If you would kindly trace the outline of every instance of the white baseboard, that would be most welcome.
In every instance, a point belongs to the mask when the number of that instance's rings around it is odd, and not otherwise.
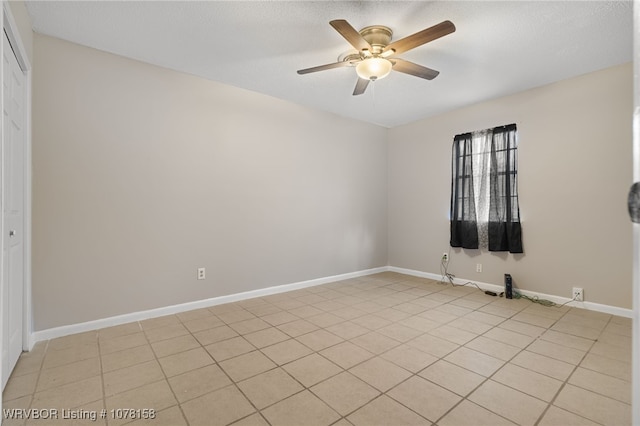
[[[582,302],[572,301],[568,298],[525,290],[517,289],[521,294],[531,297],[548,300],[561,305],[565,303],[569,306],[586,309],[623,317],[633,318],[633,310],[591,302]],[[420,271],[390,266],[387,270],[413,276],[438,280],[442,280],[442,275]],[[498,293],[504,291],[504,286],[476,281],[457,278],[453,278],[453,282],[460,285],[468,282],[472,282],[476,284],[484,290],[490,290]]]
[[[31,348],[37,342],[65,336],[124,324],[183,312],[228,303],[300,289],[329,283],[389,271],[387,266],[315,279],[265,288],[239,293],[190,302],[126,314],[75,324],[57,327],[33,332],[29,343]]]

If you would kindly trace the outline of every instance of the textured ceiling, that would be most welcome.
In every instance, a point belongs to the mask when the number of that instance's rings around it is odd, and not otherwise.
[[[472,1],[388,2],[298,1],[280,2],[212,1],[200,2],[178,1],[28,1],[27,6],[36,32],[294,102],[298,104],[385,126],[392,127],[475,103],[627,62],[632,61],[632,1]],[[384,25],[392,28],[394,41],[448,19],[457,26],[456,32],[405,53],[401,57],[441,72],[436,79],[429,81],[396,72],[370,86],[364,96],[351,96],[357,77],[352,66],[299,76],[295,70],[333,62],[351,46],[328,24],[332,19],[345,19],[358,30],[368,25]]]

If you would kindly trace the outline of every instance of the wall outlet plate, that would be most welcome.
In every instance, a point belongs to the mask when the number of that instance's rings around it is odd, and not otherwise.
[[[572,299],[575,301],[583,301],[584,299],[583,288],[573,287],[572,292]]]
[[[442,262],[447,263],[449,260],[449,254],[446,252],[444,252],[441,259],[442,259]]]
[[[204,267],[202,267],[197,269],[197,279],[200,280],[204,280],[206,276],[206,271]]]

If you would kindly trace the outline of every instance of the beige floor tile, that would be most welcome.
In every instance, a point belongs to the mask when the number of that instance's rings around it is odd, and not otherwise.
[[[299,319],[294,321],[277,326],[277,328],[294,338],[302,335],[319,329],[319,327],[303,319]]]
[[[209,366],[194,370],[169,378],[168,381],[176,397],[180,403],[187,401],[225,387],[233,383],[231,381],[218,365],[207,365]]]
[[[542,327],[537,326],[521,322],[512,319],[508,319],[497,326],[500,328],[512,331],[517,333],[526,335],[535,338],[537,338],[548,330]]]
[[[230,358],[256,350],[257,349],[241,336],[237,336],[232,338],[214,343],[205,347],[205,348],[214,359],[216,362],[220,362]]]
[[[554,343],[583,351],[588,351],[593,345],[595,341],[593,340],[564,333],[552,330],[548,330],[542,335],[541,339]]]
[[[539,316],[532,313],[526,312],[521,312],[512,317],[513,321],[514,320],[536,326],[546,328],[544,329],[551,327],[556,321],[556,320],[542,316]]]
[[[210,354],[203,348],[196,348],[188,351],[182,352],[162,358],[158,359],[163,371],[167,377],[173,376],[214,363],[214,361]]]
[[[343,339],[348,340],[361,335],[368,333],[370,330],[357,324],[350,321],[346,321],[330,326],[325,329]]]
[[[281,368],[276,368],[243,381],[239,382],[238,386],[247,398],[259,409],[263,409],[290,396],[303,390],[302,386]]]
[[[520,425],[534,425],[547,407],[546,403],[535,398],[503,385],[491,380],[484,383],[468,397],[469,400],[479,405]]]
[[[190,426],[207,426],[226,425],[251,414],[255,412],[254,408],[250,403],[234,385],[231,385],[207,394],[184,403],[181,406],[184,414],[187,419]]]
[[[465,347],[476,350],[483,353],[505,361],[508,361],[521,351],[520,348],[496,341],[482,336],[480,336],[475,339],[467,343]]]
[[[464,400],[439,421],[438,422],[438,426],[499,426],[503,425],[505,426],[514,425],[516,424],[469,401]]]
[[[156,360],[143,363],[110,372],[104,374],[104,381],[105,393],[107,396],[117,394],[132,389],[136,388],[149,383],[164,379],[164,375],[160,366]]]
[[[527,335],[515,332],[501,328],[496,327],[484,334],[484,337],[490,338],[497,341],[514,346],[521,348],[525,348],[532,342],[536,339]]]
[[[99,375],[101,374],[100,360],[98,357],[76,362],[58,367],[42,370],[38,382],[37,391],[40,391],[57,387],[63,385],[75,382]]]
[[[459,316],[449,313],[432,309],[421,313],[417,316],[433,321],[441,325],[448,323],[455,320],[459,318]],[[430,295],[426,297],[428,298],[432,297],[436,295]]]
[[[253,351],[219,363],[220,367],[236,382],[243,380],[271,369],[277,367],[274,363],[259,351]]]
[[[502,360],[465,347],[462,347],[443,358],[452,363],[481,375],[488,377],[500,368],[505,363]]]
[[[272,314],[279,312],[282,312],[282,309],[277,306],[268,303],[256,306],[248,307],[245,309],[254,315],[260,317]]]
[[[207,309],[217,316],[221,314],[236,311],[242,311],[243,309],[241,305],[237,303],[224,303],[226,304],[222,304],[208,307]]]
[[[288,312],[284,311],[278,312],[262,316],[261,318],[272,326],[275,326],[283,324],[294,321],[299,319],[298,317]]]
[[[410,341],[406,343],[408,345],[439,358],[443,357],[457,349],[460,345],[448,341],[435,336],[426,334]]]
[[[317,315],[325,312],[312,306],[307,305],[303,305],[289,310],[290,313],[298,317],[305,319],[309,317]]]
[[[208,345],[224,340],[232,338],[238,336],[238,333],[228,326],[224,325],[226,326],[221,326],[195,333],[194,332],[194,336],[200,344],[204,346]]]
[[[156,412],[154,418],[150,419],[140,419],[127,425],[132,426],[188,426],[182,412],[178,406],[175,406]]]
[[[626,362],[620,361],[613,359],[590,353],[588,353],[583,360],[580,365],[582,367],[624,380],[628,380],[631,376],[631,364]]]
[[[631,424],[631,409],[630,405],[589,391],[569,384],[566,384],[554,402],[554,405],[576,414],[587,418],[597,423],[611,425],[626,425]]]
[[[429,331],[429,334],[457,344],[462,345],[472,340],[478,336],[474,333],[468,332],[448,325],[444,325]]]
[[[57,367],[73,363],[91,358],[94,358],[99,356],[98,342],[94,342],[88,344],[76,345],[66,348],[58,350],[51,350],[46,352],[42,366],[44,369]]]
[[[195,348],[200,347],[200,343],[191,335],[186,335],[152,343],[151,346],[157,357],[164,357]]]
[[[16,377],[24,375],[38,372],[42,367],[43,362],[44,358],[44,354],[36,356],[24,356],[31,354],[28,352],[23,352],[20,356],[12,373],[10,377]]]
[[[341,416],[309,391],[305,390],[270,407],[262,411],[263,416],[267,419],[272,426],[299,426],[304,424],[306,426],[326,426],[336,422]]]
[[[486,312],[475,311],[466,315],[465,318],[472,321],[476,321],[490,325],[495,326],[500,324],[505,321],[504,317],[498,315],[494,315]]]
[[[439,359],[422,351],[421,351],[411,346],[405,344],[394,348],[380,355],[380,357],[389,361],[413,373],[416,373],[435,362]]]
[[[146,362],[154,359],[156,357],[150,345],[145,345],[109,354],[102,356],[102,371],[106,373],[115,370]]]
[[[207,308],[198,309],[182,312],[175,315],[180,319],[180,321],[184,323],[195,320],[213,316],[214,314]]]
[[[233,423],[233,426],[270,426],[268,422],[264,418],[261,414],[257,413],[253,414]]]
[[[95,331],[90,331],[66,336],[50,340],[47,345],[47,350],[58,350],[67,348],[71,346],[88,344],[96,342],[97,338],[97,331],[93,330]]]
[[[32,403],[32,408],[76,407],[103,398],[102,385],[102,379],[99,375],[91,378],[35,393]]]
[[[190,320],[183,322],[183,325],[192,333],[209,329],[224,325],[224,322],[215,316],[211,315],[212,316],[207,316]]]
[[[441,323],[416,315],[414,315],[399,321],[397,323],[413,329],[425,333],[430,330],[440,327]]]
[[[630,348],[626,348],[609,345],[605,343],[601,342],[596,342],[591,349],[590,353],[598,355],[612,359],[629,363],[631,362],[631,352]]]
[[[332,408],[340,414],[344,416],[352,412],[366,404],[372,400],[380,394],[377,390],[348,372],[343,372],[312,387],[310,390]]]
[[[2,425],[5,426],[24,426],[26,422],[25,416],[20,414],[14,414],[13,415],[13,410],[18,410],[19,413],[22,410],[28,410],[30,406],[32,397],[31,395],[11,400],[12,401],[3,401],[2,408],[3,408]],[[3,411],[8,409],[12,414],[9,414]]]
[[[499,316],[505,318],[509,318],[516,314],[518,310],[513,309],[496,305],[495,302],[488,305],[486,305],[479,309],[478,312],[487,313],[492,315]]]
[[[521,352],[513,359],[509,362],[511,363],[562,381],[566,380],[575,368],[576,367],[568,363],[525,350]]]
[[[346,307],[331,311],[331,313],[345,320],[351,320],[363,316],[367,315],[367,312],[357,309],[352,306],[346,306]]]
[[[350,342],[343,342],[323,350],[319,353],[341,367],[347,369],[352,367],[368,359],[372,358],[374,354]]]
[[[377,332],[373,331],[371,332],[351,339],[351,342],[365,349],[366,350],[375,354],[380,354],[402,344],[399,341],[392,339]]]
[[[578,367],[570,377],[568,383],[628,404],[631,404],[631,383],[626,381],[587,369]]]
[[[393,322],[386,319],[370,313],[369,314],[350,320],[357,324],[370,330],[376,330],[391,324]]]
[[[117,337],[101,341],[100,344],[100,351],[102,355],[107,354],[131,348],[148,344],[147,338],[143,332],[138,332],[140,333],[136,333]]]
[[[131,334],[134,334],[142,331],[141,325],[137,322],[134,322],[106,328],[98,330],[98,339],[103,340],[118,337]]]
[[[260,318],[252,318],[250,319],[241,321],[230,324],[229,326],[234,330],[241,335],[244,335],[272,327],[269,323]]]
[[[218,318],[225,322],[227,324],[231,324],[237,322],[244,321],[250,319],[255,318],[255,315],[244,309],[238,309],[236,310],[230,311],[217,314]]]
[[[289,339],[290,337],[275,327],[271,327],[266,329],[243,335],[245,339],[258,348],[262,348],[284,341]]]
[[[321,356],[315,353],[308,356],[292,362],[283,366],[284,369],[306,387],[310,387],[321,381],[333,376],[343,371],[340,367]]]
[[[105,407],[103,401],[101,400],[84,404],[78,407],[66,407],[58,410],[57,418],[53,419],[43,419],[31,418],[26,423],[27,426],[36,426],[48,423],[57,426],[106,426],[107,422],[107,418],[102,418],[102,411]]]
[[[262,349],[261,351],[277,364],[282,365],[303,357],[313,352],[310,349],[293,338],[288,340],[284,341]]]
[[[295,338],[300,342],[315,351],[319,351],[321,350],[339,343],[343,341],[343,339],[323,329],[320,329],[300,336]]]
[[[376,316],[380,317],[393,322],[397,322],[412,316],[412,314],[396,309],[392,308],[388,308],[381,311],[376,312]]]
[[[400,324],[394,323],[380,329],[377,332],[393,339],[404,343],[417,337],[425,333],[426,330],[423,331]]]
[[[527,347],[527,351],[536,353],[574,365],[578,365],[585,356],[585,352],[580,350],[560,345],[542,340],[537,340]]]
[[[11,400],[33,394],[36,389],[39,373],[36,372],[15,377],[10,377],[2,394],[3,401],[6,400]],[[54,386],[47,386],[50,388]]]
[[[509,386],[522,392],[547,402],[551,402],[561,387],[563,382],[527,369],[511,364],[507,364],[492,376],[492,380],[503,384]]]
[[[466,396],[482,383],[485,379],[485,377],[463,368],[443,360],[439,360],[419,373],[420,376],[433,382],[461,396]]]
[[[386,360],[379,357],[375,357],[357,365],[348,371],[368,384],[383,392],[385,392],[405,380],[413,374],[410,372]]]
[[[149,342],[153,343],[158,341],[165,340],[184,335],[189,334],[189,331],[181,324],[175,324],[162,327],[155,328],[150,330],[145,330],[144,334],[145,334]]]
[[[585,338],[593,340],[597,339],[601,332],[603,328],[593,328],[578,324],[570,322],[565,322],[560,320],[551,327],[552,330],[560,332],[567,334]]]
[[[144,331],[149,330],[156,328],[163,327],[171,325],[180,324],[179,318],[175,315],[164,316],[145,320],[139,321],[140,325]]]
[[[434,422],[441,417],[461,400],[459,396],[420,377],[414,376],[387,392],[387,395],[431,421]]]
[[[124,409],[152,409],[157,411],[161,411],[178,404],[166,380],[160,380],[129,391],[107,397],[106,402],[106,406],[108,414],[107,419],[109,422],[109,426],[128,423],[130,420],[123,419],[120,421],[111,417],[111,410]]]
[[[599,425],[583,417],[581,417],[575,414],[554,406],[550,406],[538,424],[538,426],[596,426]]]
[[[431,425],[431,422],[422,417],[385,395],[382,395],[348,416],[347,418],[350,423],[356,426],[387,426],[391,425],[398,426],[410,426]]]
[[[600,342],[609,345],[616,346],[627,349],[627,350],[631,351],[632,344],[632,340],[631,336],[626,336],[604,331],[598,338],[598,342]]]
[[[491,329],[494,326],[480,322],[476,321],[463,317],[461,317],[447,324],[454,327],[479,335],[484,333]]]
[[[323,312],[317,315],[311,316],[306,318],[306,320],[322,328],[328,327],[332,325],[338,324],[344,321],[344,319],[340,317],[329,312]]]

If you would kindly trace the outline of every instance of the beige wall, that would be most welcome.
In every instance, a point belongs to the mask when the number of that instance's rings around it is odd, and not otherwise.
[[[519,135],[519,189],[524,251],[523,255],[497,254],[474,250],[452,249],[450,272],[461,278],[502,285],[504,273],[511,273],[517,288],[564,297],[571,297],[571,287],[583,287],[586,301],[631,309],[631,226],[626,209],[626,197],[632,175],[632,65],[627,64],[465,108],[390,130],[389,137],[389,265],[439,274],[439,259],[449,246],[450,159],[453,136],[460,133],[511,123],[517,123]],[[483,263],[483,273],[475,272],[476,263]]]
[[[387,129],[296,106],[277,99],[127,59],[36,34],[34,41],[35,61],[33,84],[33,300],[36,331],[115,315],[387,265],[386,169]],[[196,281],[196,267],[207,267],[207,280]]]

